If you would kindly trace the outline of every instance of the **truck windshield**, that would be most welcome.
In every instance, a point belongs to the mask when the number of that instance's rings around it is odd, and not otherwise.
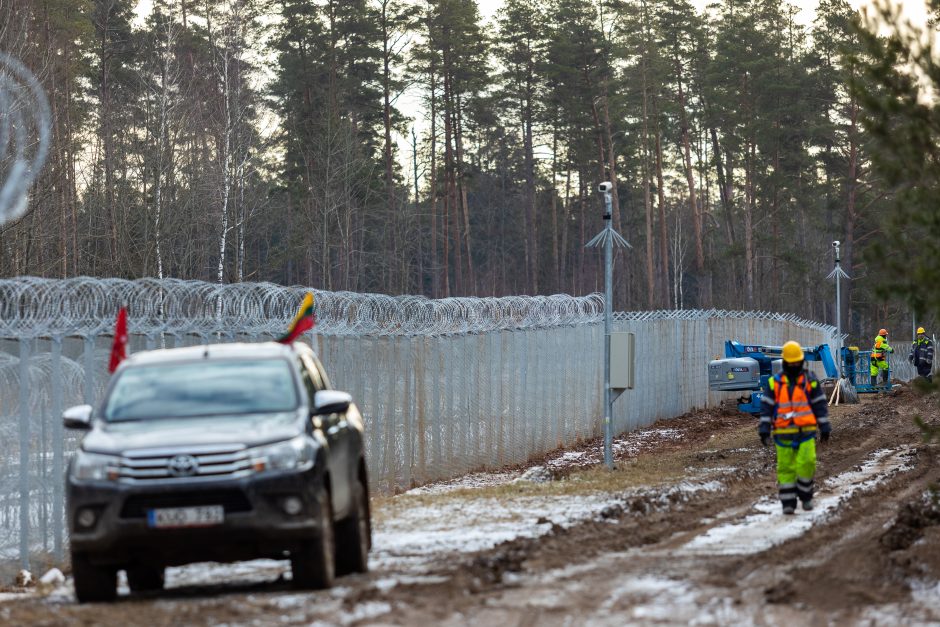
[[[106,402],[104,416],[108,422],[202,416],[283,412],[295,409],[298,404],[297,390],[288,361],[281,359],[214,361],[137,366],[128,368],[120,374]]]

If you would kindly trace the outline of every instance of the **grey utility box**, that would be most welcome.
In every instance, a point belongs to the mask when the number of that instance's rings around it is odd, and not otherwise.
[[[611,389],[634,389],[635,381],[635,334],[630,332],[612,332],[610,339],[610,383]]]
[[[758,362],[753,358],[744,357],[742,358],[735,358],[714,360],[709,363],[709,388],[713,391],[726,391],[755,390],[759,387],[760,377],[760,370]]]

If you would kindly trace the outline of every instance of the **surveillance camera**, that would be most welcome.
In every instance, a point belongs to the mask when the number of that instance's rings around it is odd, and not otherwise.
[[[603,182],[598,185],[598,191],[601,193],[609,193],[612,189],[612,183],[608,182]]]
[[[832,246],[835,247],[839,247],[840,245],[840,241],[838,240],[836,240],[832,242]]]

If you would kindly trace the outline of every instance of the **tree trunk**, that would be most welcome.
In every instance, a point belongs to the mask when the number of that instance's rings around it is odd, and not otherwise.
[[[555,125],[553,125],[552,140],[552,159],[550,183],[551,205],[552,241],[552,266],[554,279],[553,290],[557,292],[561,290],[561,277],[559,261],[559,234],[557,201],[556,182],[558,146],[558,137],[557,120]]]
[[[753,225],[754,202],[755,202],[753,186],[753,167],[756,157],[756,148],[750,138],[745,147],[746,151],[745,174],[745,209],[744,213],[746,278],[745,285],[746,307],[752,310],[755,304],[754,293],[754,258]]]
[[[710,296],[706,290],[703,236],[703,224],[702,213],[697,200],[690,144],[688,114],[686,110],[686,99],[683,82],[681,62],[676,50],[675,59],[678,93],[678,103],[680,112],[681,138],[683,150],[684,167],[689,193],[689,202],[692,216],[696,258],[696,277],[695,275],[697,306],[706,308],[710,307]]]
[[[383,121],[384,133],[384,144],[383,148],[385,171],[385,190],[386,212],[392,232],[392,240],[391,249],[398,255],[402,255],[402,247],[398,237],[400,229],[400,216],[396,210],[394,180],[393,146],[392,142],[391,61],[392,54],[391,45],[391,35],[389,29],[388,0],[381,2],[381,22],[383,51],[382,58]]]
[[[463,220],[463,237],[467,259],[467,278],[462,295],[476,295],[476,281],[472,253],[468,197],[464,173],[463,128],[462,111],[463,107],[458,93],[454,95],[454,111],[455,115],[454,128],[456,167],[455,172],[457,187],[459,194],[458,198]]]
[[[430,264],[431,268],[432,298],[441,298],[442,292],[440,269],[438,233],[437,180],[437,148],[436,135],[437,131],[436,72],[435,62],[432,55],[429,72],[430,88],[430,207],[431,249]]]
[[[654,98],[655,138],[655,148],[656,158],[655,163],[657,186],[657,195],[659,210],[661,279],[664,299],[662,304],[664,308],[670,308],[670,303],[668,287],[670,274],[669,255],[669,242],[668,227],[666,217],[666,203],[664,187],[662,142],[658,118],[658,107]]]
[[[845,232],[844,265],[847,269],[851,280],[854,276],[854,251],[855,229],[857,221],[856,203],[857,199],[859,147],[858,134],[858,122],[859,108],[856,100],[853,96],[849,104],[849,112],[850,124],[848,136],[849,142],[849,156],[847,185],[846,220]],[[852,280],[843,281],[842,307],[846,313],[844,318],[845,322],[844,329],[852,328]]]
[[[526,229],[526,249],[528,264],[528,281],[529,293],[538,294],[539,290],[538,276],[539,270],[537,240],[535,165],[533,139],[533,131],[532,74],[535,69],[530,67],[528,75],[529,84],[526,85],[525,98],[521,108],[523,131],[526,207],[527,222]]]
[[[647,306],[650,310],[655,309],[657,301],[656,294],[656,272],[654,266],[654,252],[653,215],[651,193],[649,147],[649,126],[648,91],[646,65],[644,60],[642,75],[642,116],[641,149],[644,202],[646,254],[647,294]]]

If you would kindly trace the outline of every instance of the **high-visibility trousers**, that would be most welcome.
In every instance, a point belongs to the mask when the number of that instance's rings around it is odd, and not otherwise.
[[[870,360],[870,377],[877,377],[880,371],[888,371],[888,364],[886,360]]]
[[[777,440],[776,444],[777,460],[777,474],[780,500],[784,507],[790,506],[795,507],[798,499],[804,502],[812,500],[814,489],[814,479],[816,468],[816,438],[809,438],[802,442],[795,448],[788,442],[782,442],[787,446],[781,446],[781,441]]]

